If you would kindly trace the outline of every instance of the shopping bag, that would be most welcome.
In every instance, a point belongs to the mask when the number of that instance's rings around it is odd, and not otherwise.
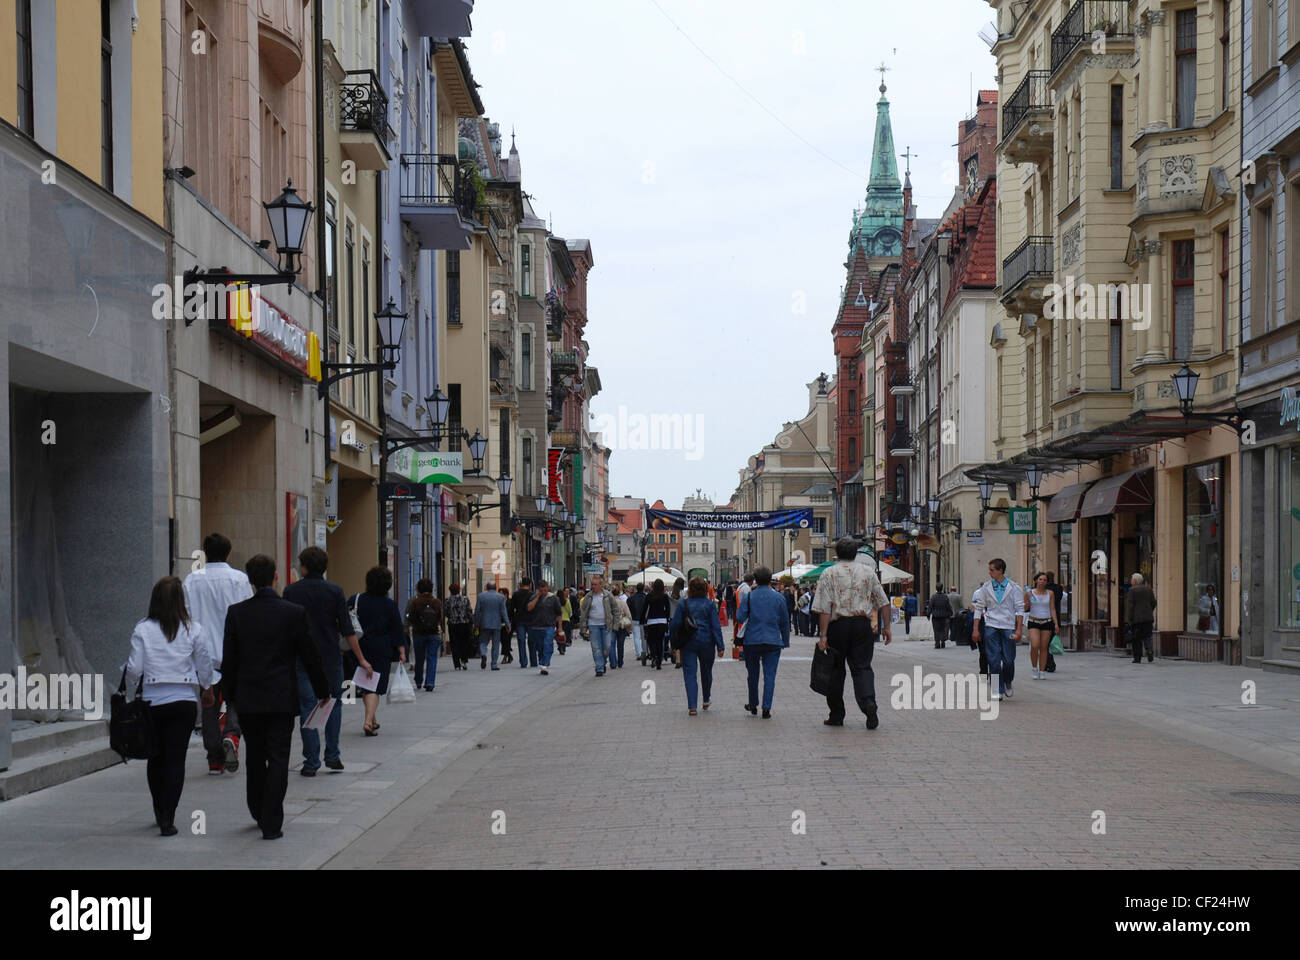
[[[416,698],[414,686],[403,663],[395,662],[389,679],[387,701],[390,704],[415,702]]]
[[[810,687],[813,691],[823,696],[829,695],[832,689],[832,679],[838,664],[843,655],[835,649],[828,647],[826,651],[815,647],[812,665]]]
[[[1048,650],[1049,654],[1054,656],[1063,654],[1064,650],[1063,646],[1058,635],[1054,634],[1051,639]]]

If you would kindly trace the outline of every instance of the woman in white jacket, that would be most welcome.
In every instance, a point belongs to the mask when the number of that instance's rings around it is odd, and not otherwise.
[[[170,576],[159,579],[152,591],[147,617],[137,623],[131,638],[131,649],[126,669],[127,696],[132,695],[138,683],[143,679],[143,697],[148,703],[158,751],[147,762],[147,779],[153,802],[156,822],[165,837],[178,833],[174,821],[183,786],[187,748],[197,719],[200,702],[206,706],[212,703],[213,668],[210,650],[201,625],[188,617],[181,580]],[[210,625],[210,629],[221,630],[225,625]]]

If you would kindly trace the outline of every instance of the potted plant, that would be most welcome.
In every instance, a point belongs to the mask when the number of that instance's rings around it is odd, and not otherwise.
[[[1114,19],[1103,18],[1097,21],[1093,29],[1094,34],[1100,32],[1107,37],[1114,37],[1118,31],[1118,22]]]

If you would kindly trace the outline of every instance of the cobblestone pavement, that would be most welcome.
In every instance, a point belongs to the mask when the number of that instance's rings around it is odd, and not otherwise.
[[[869,733],[853,705],[844,728],[824,727],[825,703],[808,689],[812,640],[797,639],[781,663],[772,720],[752,719],[740,706],[746,699],[743,664],[719,661],[712,710],[689,719],[680,672],[629,666],[596,679],[585,642],[555,660],[551,677],[505,665],[500,672],[440,670],[438,690],[412,705],[380,707],[381,737],[361,738],[358,707],[345,708],[344,772],[307,779],[291,773],[284,840],[264,843],[243,808],[244,773],[207,778],[201,743],[193,739],[179,825],[203,811],[207,832],[160,839],[153,825],[142,763],[131,762],[0,805],[0,868],[713,867],[979,867],[1280,868],[1300,866],[1300,804],[1300,767],[1300,678],[1246,669],[1163,660],[1139,666],[1105,653],[1065,654],[1051,680],[1031,680],[1022,646],[1014,697],[988,722],[971,710],[891,710],[891,676],[922,671],[973,673],[977,659],[969,650],[901,640],[875,650],[881,727]],[[655,704],[641,703],[646,680],[655,681]],[[1242,704],[1243,682],[1254,685],[1255,704]],[[1093,833],[1098,811],[1105,816],[1105,834]]]
[[[1259,671],[1168,661],[1138,665],[1104,653],[1063,655],[1057,675],[1041,682],[1028,677],[1026,647],[1019,650],[1020,677],[996,720],[983,721],[975,711],[882,710],[880,729],[868,733],[852,705],[844,728],[824,727],[825,703],[807,688],[812,640],[796,640],[780,667],[772,720],[755,719],[741,709],[747,697],[742,663],[720,661],[711,711],[688,718],[680,673],[639,667],[571,684],[503,725],[477,750],[452,763],[433,785],[328,865],[332,867],[962,867],[1279,868],[1300,866],[1300,804],[1243,800],[1234,793],[1283,794],[1300,801],[1299,765],[1279,771],[1300,754],[1300,681]],[[923,670],[975,671],[977,662],[970,650],[896,641],[876,648],[877,690],[882,707],[889,702],[891,675]],[[1281,703],[1254,714],[1222,710],[1240,702],[1241,679],[1251,680]],[[1245,716],[1262,717],[1282,747],[1264,753]],[[1238,728],[1234,735],[1175,718],[1180,712]],[[656,681],[657,704],[642,704],[642,682]],[[799,810],[806,819],[806,834],[794,833]],[[1104,813],[1105,834],[1093,833]]]

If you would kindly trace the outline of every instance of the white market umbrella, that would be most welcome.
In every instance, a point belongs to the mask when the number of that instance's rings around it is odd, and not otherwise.
[[[795,564],[773,575],[773,579],[778,581],[782,578],[787,576],[793,579],[798,580],[814,569],[819,565],[813,564],[802,563]]]
[[[626,583],[633,585],[644,583],[648,588],[657,579],[663,580],[665,588],[671,592],[674,581],[679,577],[684,577],[682,573],[671,568],[666,569],[656,566],[652,566],[632,574],[627,578]]]
[[[883,584],[906,581],[910,581],[914,579],[913,575],[889,564],[881,564],[878,568],[879,581]]]

